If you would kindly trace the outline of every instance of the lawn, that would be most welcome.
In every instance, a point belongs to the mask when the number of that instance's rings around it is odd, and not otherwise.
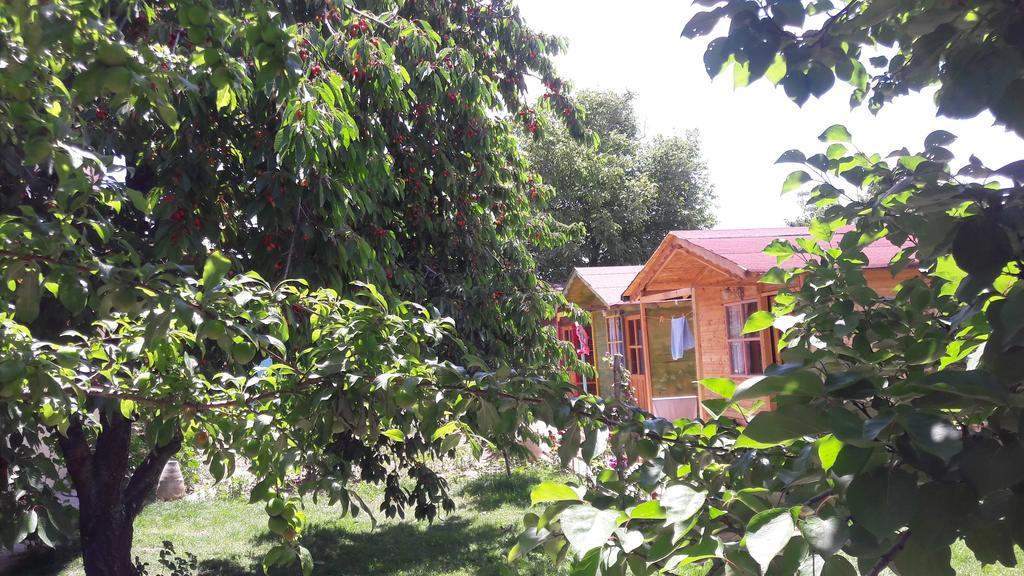
[[[451,576],[499,574],[520,529],[523,511],[528,507],[531,486],[556,474],[549,470],[519,468],[509,478],[501,471],[454,483],[451,490],[457,505],[455,512],[431,523],[380,519],[374,530],[366,515],[341,517],[340,508],[310,503],[307,512],[310,522],[302,541],[314,555],[316,576],[368,575]],[[190,552],[198,557],[203,576],[237,576],[262,573],[258,566],[263,554],[273,545],[262,506],[248,505],[245,501],[219,498],[205,501],[185,501],[152,504],[137,518],[134,553],[150,564],[151,574],[163,573],[157,562],[163,541],[171,540],[179,553]],[[28,559],[8,573],[23,576],[75,576],[83,574],[80,560],[71,550]],[[538,555],[526,575],[537,576],[560,574],[553,564]],[[380,491],[372,486],[361,486],[359,490],[364,499],[379,501]]]
[[[518,468],[510,478],[501,472],[486,473],[476,478],[458,480],[451,489],[457,505],[456,512],[432,523],[382,519],[374,529],[367,517],[342,517],[337,507],[311,504],[307,510],[310,520],[303,542],[313,552],[316,576],[347,576],[368,575],[391,576],[461,576],[502,574],[506,555],[520,530],[522,514],[529,507],[529,491],[533,485],[558,473],[542,468]],[[135,553],[150,564],[151,575],[164,573],[157,563],[163,540],[171,540],[179,553],[190,552],[198,557],[203,576],[241,576],[261,573],[258,562],[273,543],[266,526],[266,515],[261,507],[225,497],[208,500],[151,504],[136,522]],[[72,549],[33,557],[7,572],[21,576],[81,576],[81,562]],[[983,568],[960,542],[954,547],[953,556],[958,576],[1009,576],[1021,573],[1020,569],[995,566]],[[528,576],[564,575],[541,555],[533,555],[530,568],[519,573]],[[364,499],[379,501],[380,491],[370,485],[358,488]],[[1024,556],[1018,548],[1018,559],[1024,566]],[[273,575],[296,572],[274,570]]]

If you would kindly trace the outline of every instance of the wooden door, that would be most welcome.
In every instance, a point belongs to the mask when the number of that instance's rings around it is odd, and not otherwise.
[[[630,373],[630,384],[638,405],[642,407],[649,404],[649,393],[646,382],[646,373],[648,368],[646,364],[645,341],[642,319],[640,315],[624,317],[624,331],[627,367]]]

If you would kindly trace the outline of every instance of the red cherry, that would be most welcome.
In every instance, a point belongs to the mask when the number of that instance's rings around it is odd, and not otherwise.
[[[447,99],[448,97],[449,101],[454,102],[457,100],[457,94],[453,91],[449,91],[447,94]]]
[[[109,115],[109,113],[103,108],[97,108],[95,113],[97,118],[97,119],[102,120],[106,119]]]
[[[309,51],[304,48],[302,49],[301,49],[299,53],[300,59],[304,62],[308,59],[309,55]]]
[[[296,111],[296,118],[301,120],[303,117],[303,112],[301,109]]]
[[[318,76],[321,72],[321,67],[318,65],[314,65],[311,69],[311,75],[315,77],[316,76]]]

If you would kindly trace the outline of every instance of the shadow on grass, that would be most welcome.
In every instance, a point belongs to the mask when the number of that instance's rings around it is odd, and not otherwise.
[[[487,512],[495,510],[506,505],[524,508],[530,506],[530,490],[544,479],[538,471],[517,469],[509,476],[502,474],[485,475],[466,482],[460,491],[460,495],[468,499],[476,510]]]
[[[392,524],[374,531],[353,533],[336,527],[311,526],[304,535],[301,543],[311,551],[315,564],[314,573],[318,576],[404,575],[421,576],[452,573],[459,574],[497,575],[502,573],[507,551],[512,545],[517,532],[512,526],[506,528],[492,525],[473,526],[468,519],[454,518],[431,525],[416,523]],[[201,563],[202,575],[207,576],[241,576],[261,573],[257,563],[246,567],[236,561],[208,560]],[[539,566],[529,572],[537,575],[554,574],[554,568]],[[271,569],[271,576],[294,574],[294,567],[287,569]]]
[[[59,573],[78,558],[80,553],[77,541],[71,544],[63,545],[55,549],[45,548],[40,548],[30,551],[6,568],[0,567],[0,575],[37,576],[51,576]]]

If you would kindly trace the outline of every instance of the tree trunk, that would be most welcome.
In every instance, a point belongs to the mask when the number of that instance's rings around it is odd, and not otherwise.
[[[79,499],[79,528],[84,568],[87,576],[135,576],[132,557],[133,522],[148,497],[155,489],[161,470],[169,458],[181,448],[182,436],[178,429],[169,444],[154,448],[128,480],[127,474],[132,423],[116,410],[100,412],[101,431],[96,435],[95,451],[91,451],[80,418],[74,417],[65,435],[58,437],[58,442],[65,459],[70,479]]]
[[[135,571],[132,560],[133,518],[127,518],[123,509],[114,511],[106,510],[80,511],[81,548],[85,572],[88,576],[135,576]]]

